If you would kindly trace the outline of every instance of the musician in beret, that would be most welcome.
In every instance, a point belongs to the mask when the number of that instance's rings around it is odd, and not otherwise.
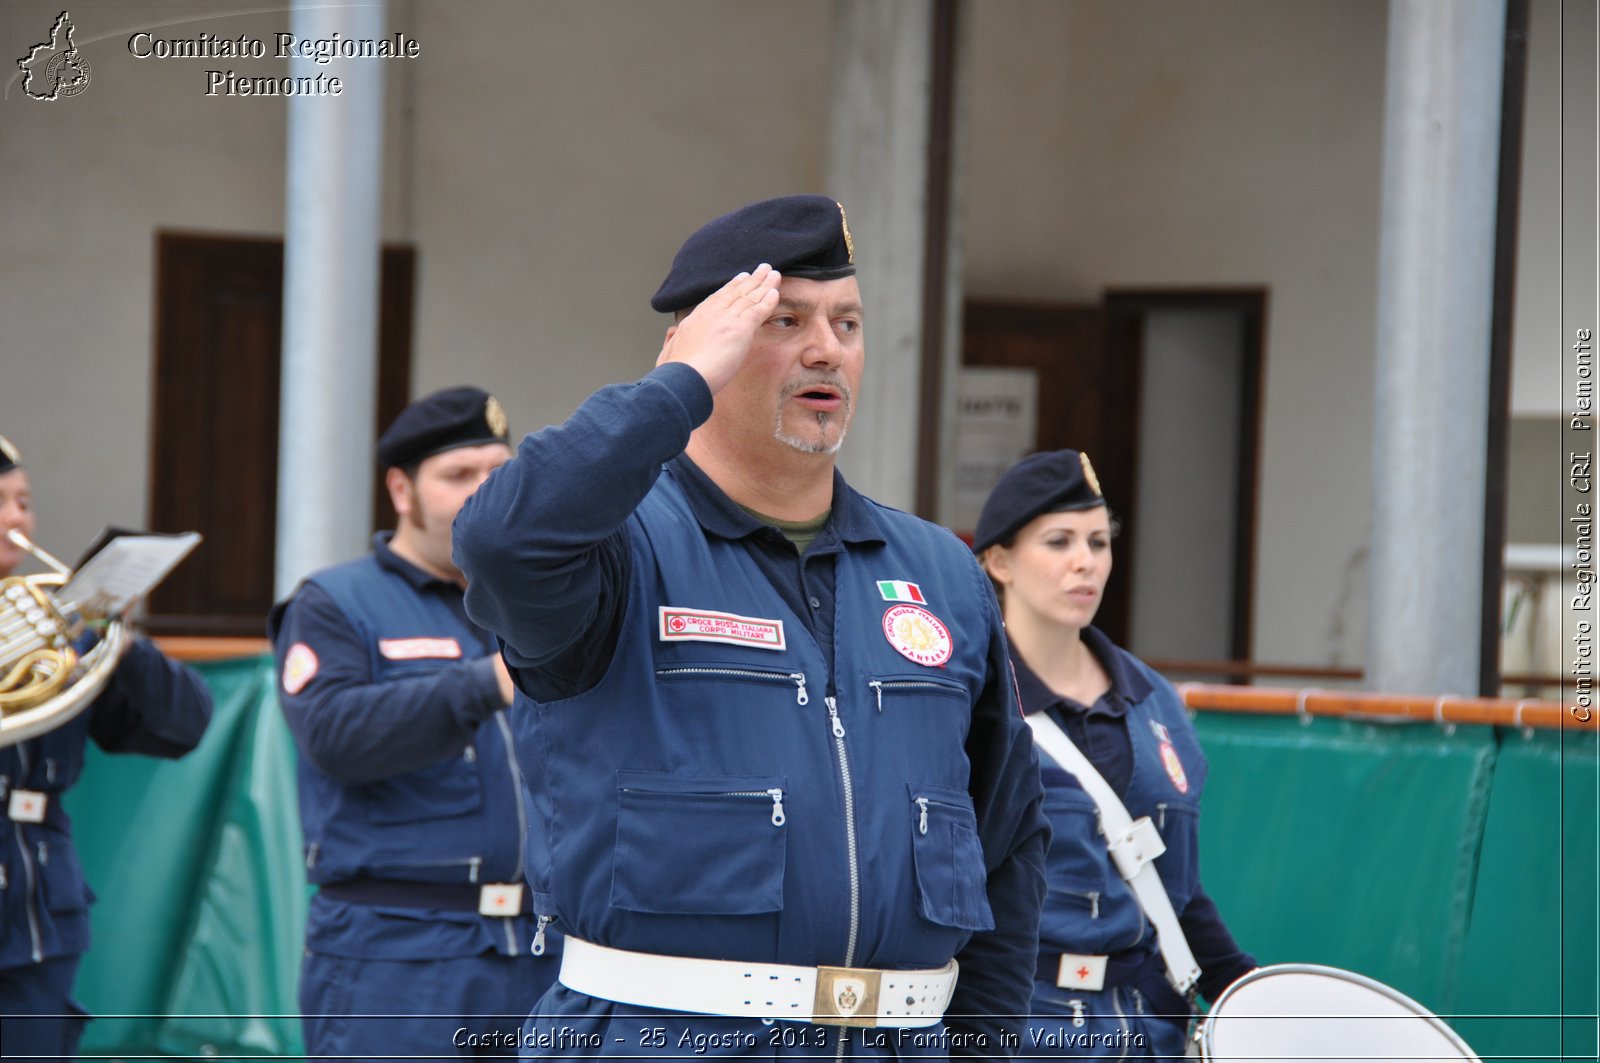
[[[1049,850],[1049,891],[1041,924],[1026,1055],[1035,1058],[1182,1058],[1196,993],[1214,1001],[1232,981],[1255,967],[1254,959],[1240,950],[1199,879],[1198,820],[1208,767],[1184,706],[1170,683],[1092,626],[1111,572],[1114,524],[1092,462],[1080,451],[1062,450],[1026,456],[1001,478],[982,509],[972,544],[1000,593],[1023,708],[1038,738],[1052,835]],[[1106,808],[1107,790],[1124,820],[1142,819],[1144,834],[1125,840]],[[1145,868],[1134,853],[1160,854]]]
[[[70,994],[81,957],[90,945],[89,907],[94,895],[85,881],[62,800],[83,771],[86,742],[92,739],[104,751],[177,758],[197,746],[213,711],[210,692],[193,670],[165,656],[144,638],[132,639],[106,686],[86,709],[49,732],[0,748],[0,894],[0,1044],[7,1059],[57,1059],[74,1057],[87,1014]],[[31,484],[19,450],[0,436],[0,579],[14,575],[29,555],[5,535],[14,529],[32,540],[35,522]],[[93,644],[95,636],[86,634],[76,645],[81,653]]]
[[[307,1052],[311,1058],[515,1055],[518,1020],[553,980],[559,940],[534,913],[523,879],[524,833],[531,816],[506,717],[513,687],[491,637],[463,612],[464,576],[451,560],[450,526],[464,500],[510,455],[506,415],[496,398],[473,386],[438,391],[410,404],[379,438],[376,455],[398,518],[396,529],[376,535],[370,555],[311,575],[269,616],[282,708],[299,750],[298,781],[307,878],[318,889],[310,904],[299,997]]]
[[[863,498],[834,468],[857,402],[866,353],[853,238],[842,206],[824,195],[795,195],[754,203],[709,222],[684,243],[651,306],[674,317],[652,373],[593,394],[564,424],[530,435],[463,508],[454,535],[471,615],[496,633],[528,709],[516,715],[518,749],[536,794],[529,869],[537,908],[568,932],[561,975],[523,1031],[526,1056],[562,1057],[561,1037],[632,1054],[684,1057],[700,1045],[734,1056],[1007,1057],[1017,1050],[1027,1006],[1043,880],[1045,834],[1037,760],[1016,704],[996,602],[972,555],[949,531]]]

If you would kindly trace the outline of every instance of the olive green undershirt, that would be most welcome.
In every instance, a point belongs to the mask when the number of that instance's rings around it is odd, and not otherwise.
[[[820,533],[831,515],[831,508],[822,512],[819,516],[803,521],[785,521],[761,513],[748,507],[740,505],[741,509],[750,516],[776,529],[795,545],[798,553],[803,554]]]

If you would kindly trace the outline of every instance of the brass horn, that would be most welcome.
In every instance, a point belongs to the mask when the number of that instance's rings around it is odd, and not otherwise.
[[[126,647],[128,635],[120,618],[99,616],[73,602],[60,600],[56,592],[70,580],[73,572],[14,528],[7,533],[10,540],[53,570],[48,573],[0,579],[0,748],[48,732],[66,723],[88,707],[106,686]],[[90,623],[107,620],[98,642],[80,656],[73,646]]]

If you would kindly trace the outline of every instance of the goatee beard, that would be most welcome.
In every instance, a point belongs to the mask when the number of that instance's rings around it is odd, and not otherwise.
[[[840,449],[847,434],[853,401],[852,393],[844,381],[831,374],[821,373],[790,384],[782,390],[775,416],[773,436],[776,440],[802,453],[835,455]],[[828,443],[828,429],[836,414],[823,411],[815,412],[818,434],[815,439],[788,434],[783,427],[784,408],[791,396],[823,384],[836,390],[841,399],[841,408],[838,414],[841,426],[837,438]]]

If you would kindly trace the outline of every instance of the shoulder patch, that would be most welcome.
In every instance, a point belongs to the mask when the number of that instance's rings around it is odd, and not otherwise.
[[[305,642],[297,642],[290,648],[285,657],[282,673],[282,686],[285,692],[291,696],[297,695],[318,672],[319,662],[315,652]]]

